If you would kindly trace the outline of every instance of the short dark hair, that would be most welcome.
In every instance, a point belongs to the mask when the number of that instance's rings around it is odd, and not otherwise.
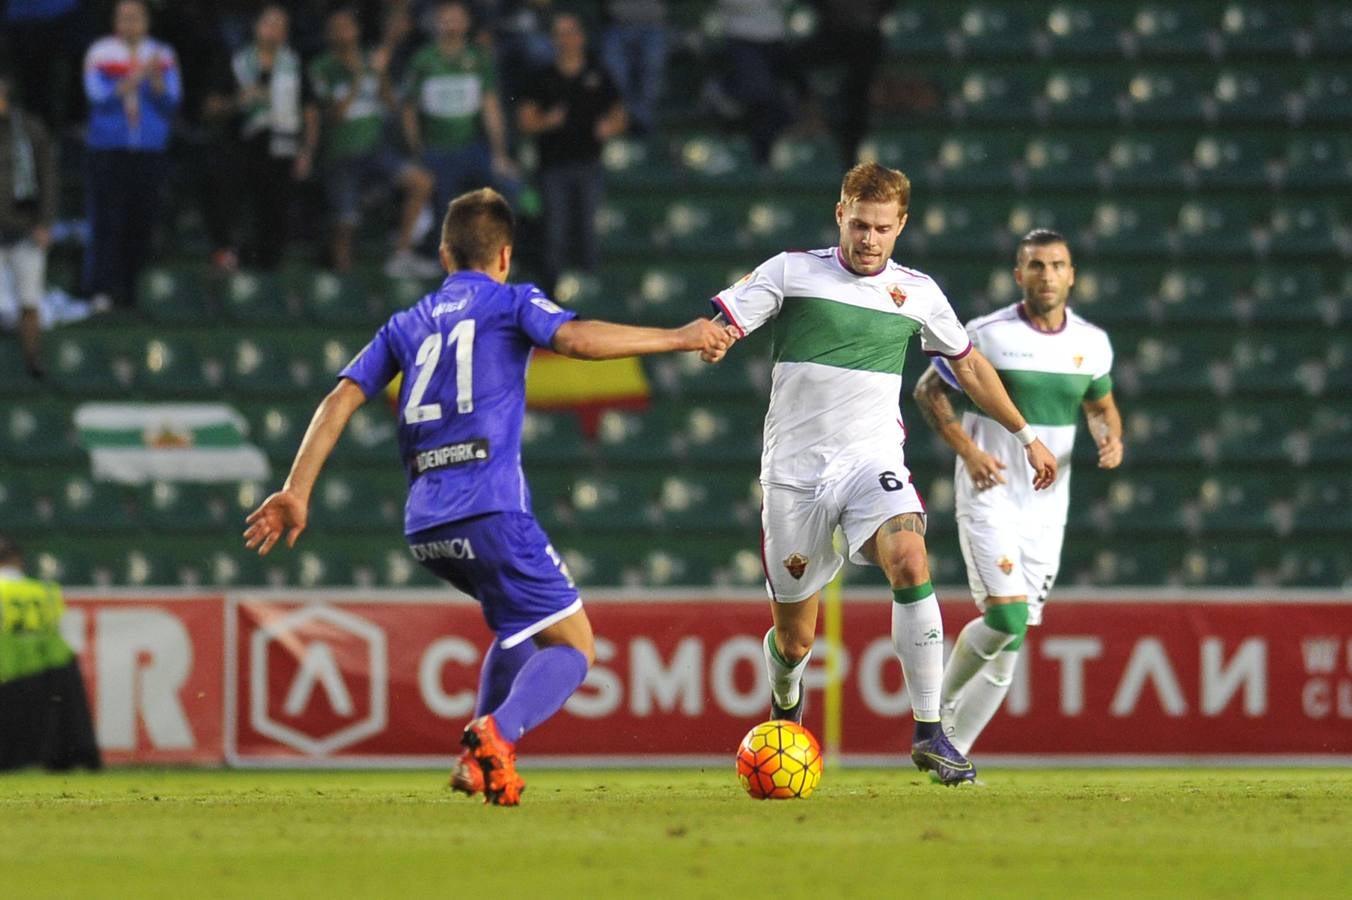
[[[1054,230],[1046,228],[1035,228],[1026,233],[1020,240],[1016,249],[1016,262],[1022,255],[1025,248],[1032,247],[1040,247],[1058,244],[1064,244],[1070,254],[1070,244],[1064,235]]]
[[[514,215],[506,199],[495,190],[486,187],[460,195],[450,202],[442,226],[441,245],[448,250],[457,269],[466,269],[491,265],[498,252],[504,247],[512,244],[514,237]]]

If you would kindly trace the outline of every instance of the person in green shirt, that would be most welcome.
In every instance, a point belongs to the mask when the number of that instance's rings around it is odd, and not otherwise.
[[[39,765],[58,771],[80,766],[97,770],[101,765],[78,661],[59,631],[65,603],[58,585],[24,576],[21,548],[6,536],[0,534],[0,771]]]
[[[372,184],[396,184],[405,194],[397,231],[395,252],[386,265],[386,273],[394,277],[431,277],[440,271],[431,260],[420,260],[412,251],[414,227],[433,190],[433,176],[421,166],[397,154],[384,143],[384,118],[394,96],[388,73],[393,48],[387,42],[368,53],[362,49],[360,24],[353,9],[339,8],[330,14],[326,26],[328,51],[314,60],[307,69],[314,99],[305,111],[305,138],[299,163],[303,171],[315,159],[334,218],[331,248],[332,264],[337,271],[350,270],[353,260],[353,240],[360,218],[362,193]]]
[[[497,91],[497,76],[489,53],[470,43],[471,15],[464,1],[454,0],[437,4],[434,16],[434,40],[415,53],[409,62],[402,90],[401,125],[410,152],[436,177],[434,208],[442,212],[452,196],[480,186],[495,186],[512,204],[519,189],[518,172],[508,152],[506,121]]]

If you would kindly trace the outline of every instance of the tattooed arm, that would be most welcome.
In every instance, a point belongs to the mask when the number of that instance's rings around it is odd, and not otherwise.
[[[962,426],[949,396],[952,390],[932,366],[926,370],[918,382],[914,394],[923,416],[950,448],[962,458],[976,490],[980,491],[1005,483],[1003,463],[980,448]]]

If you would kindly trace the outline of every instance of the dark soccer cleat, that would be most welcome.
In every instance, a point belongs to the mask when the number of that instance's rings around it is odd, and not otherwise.
[[[464,749],[452,769],[449,784],[452,790],[471,796],[482,792],[484,784],[483,773],[478,761],[469,749]]]
[[[954,748],[945,735],[940,735],[913,744],[911,758],[919,770],[933,772],[941,784],[948,786],[976,782],[976,770],[972,763]]]
[[[472,754],[481,768],[485,803],[491,805],[514,806],[519,804],[521,794],[525,787],[524,781],[517,773],[515,767],[515,745],[502,738],[491,715],[485,715],[471,721],[463,733],[461,742]]]
[[[800,684],[799,691],[799,698],[795,705],[789,708],[782,708],[777,705],[772,693],[770,720],[787,720],[798,724],[802,724],[805,706],[806,689]]]

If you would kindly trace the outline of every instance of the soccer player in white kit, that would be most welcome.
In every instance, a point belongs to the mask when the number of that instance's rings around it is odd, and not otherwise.
[[[945,732],[957,750],[966,755],[1007,694],[1028,625],[1040,625],[1043,607],[1058,572],[1070,490],[1070,460],[1079,415],[1084,412],[1098,449],[1098,467],[1110,469],[1120,465],[1123,452],[1121,418],[1113,397],[1110,371],[1114,354],[1107,334],[1066,307],[1075,272],[1065,237],[1041,228],[1028,233],[1019,243],[1013,277],[1023,290],[1022,301],[968,323],[967,331],[974,345],[989,359],[1041,441],[1056,454],[1062,474],[1050,490],[1034,492],[1023,478],[1005,476],[1017,463],[1022,449],[981,409],[967,409],[959,420],[948,394],[960,385],[940,359],[918,381],[915,395],[924,416],[956,453],[955,502],[959,536],[971,590],[982,615],[965,625],[956,642],[943,679],[941,715]]]
[[[942,291],[930,277],[891,261],[894,243],[906,223],[911,186],[904,173],[867,162],[846,172],[835,213],[840,235],[838,246],[806,252],[786,252],[773,257],[713,299],[731,334],[740,337],[773,321],[773,371],[760,478],[764,491],[762,553],[774,624],[763,642],[772,694],[771,717],[802,721],[803,695],[801,681],[815,638],[820,592],[844,563],[831,542],[837,524],[843,529],[853,561],[882,567],[892,587],[892,637],[902,664],[915,719],[912,760],[947,785],[974,780],[975,768],[943,737],[939,714],[943,634],[939,607],[931,586],[924,540],[924,506],[903,460],[905,429],[900,416],[901,373],[907,342],[918,332],[925,352],[945,357],[959,382],[1014,438],[1034,470],[1030,483],[1044,489],[1056,479],[1056,458],[1030,430],[988,361],[973,347]]]

